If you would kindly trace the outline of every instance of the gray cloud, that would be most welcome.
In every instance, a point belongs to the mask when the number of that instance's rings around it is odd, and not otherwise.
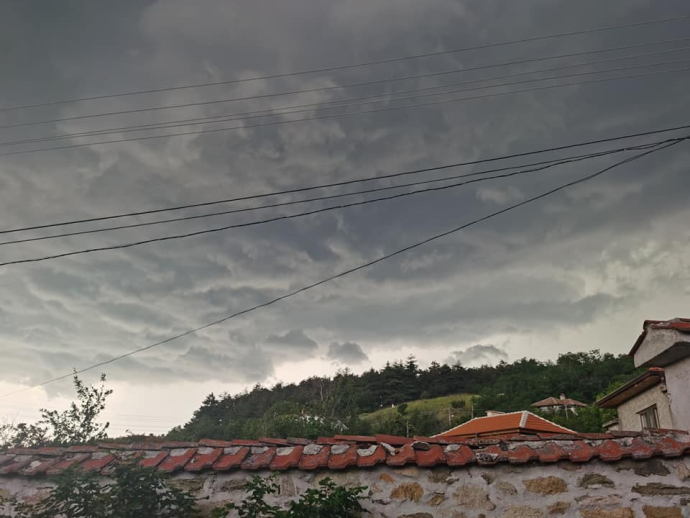
[[[369,361],[369,358],[358,343],[348,342],[340,343],[334,342],[329,345],[327,354],[327,358],[346,365],[354,365]]]
[[[563,331],[583,332],[617,315],[658,311],[657,301],[688,295],[687,150],[684,145],[646,158],[595,181],[510,213],[289,300],[108,366],[110,379],[136,384],[185,380],[248,383],[273,377],[286,362],[316,358],[318,344],[332,344],[328,358],[361,366],[370,358],[395,355],[402,345],[421,357],[427,343],[437,343],[439,360],[458,350],[466,362],[497,360],[505,356],[469,345],[546,334],[553,357],[564,349]],[[568,88],[354,117],[0,158],[0,219],[4,228],[238,196],[525,151],[686,123],[690,99],[681,74]],[[12,383],[34,383],[112,357],[263,302],[608,165],[612,158],[539,173],[201,237],[0,270],[0,377]],[[245,77],[349,63],[594,26],[664,17],[653,2],[603,3],[531,0],[518,3],[490,1],[463,4],[447,1],[298,0],[280,5],[266,0],[240,5],[204,0],[202,9],[184,0],[118,1],[116,9],[56,3],[39,7],[25,1],[0,4],[0,67],[4,78],[0,107],[54,99]],[[0,124],[181,102],[193,102],[483,65],[488,63],[686,36],[682,24],[666,24],[389,65],[7,113]],[[2,248],[3,261],[155,237],[297,212],[297,207]],[[389,91],[384,86],[59,124],[56,131],[91,129],[246,111]],[[0,131],[0,141],[53,134],[50,126]],[[664,13],[682,12],[682,0],[664,2]],[[476,73],[448,77],[448,83],[490,76]]]
[[[267,344],[277,346],[281,349],[287,348],[294,352],[310,353],[314,351],[318,348],[318,344],[308,336],[300,329],[298,330],[290,330],[283,335],[271,334],[265,340]]]
[[[446,363],[451,364],[458,362],[467,366],[473,366],[496,362],[496,360],[508,360],[508,355],[504,350],[494,345],[488,345],[478,344],[461,351],[455,351],[446,359]]]

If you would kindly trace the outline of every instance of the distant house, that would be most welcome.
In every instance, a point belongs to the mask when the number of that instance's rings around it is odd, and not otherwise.
[[[437,438],[464,437],[473,437],[521,434],[527,435],[542,434],[575,434],[577,433],[534,414],[528,411],[505,413],[491,411],[484,417],[478,417],[435,436]]]
[[[577,411],[577,408],[587,407],[588,405],[574,399],[566,398],[565,394],[560,394],[560,398],[550,397],[534,403],[530,406],[538,408],[543,411],[555,413],[562,412],[567,412],[569,411],[576,415]]]
[[[606,424],[609,430],[637,431],[649,428],[662,428],[690,430],[690,319],[677,318],[669,321],[645,321],[642,332],[630,352],[636,367],[647,367],[648,371],[596,402],[598,407],[617,409],[618,419]]]

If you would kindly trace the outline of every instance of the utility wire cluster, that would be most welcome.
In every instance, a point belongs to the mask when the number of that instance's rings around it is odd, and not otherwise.
[[[568,164],[593,161],[611,155],[624,155],[619,161],[515,204],[441,232],[369,261],[293,290],[280,296],[162,340],[40,383],[38,387],[121,360],[271,305],[382,262],[602,175],[613,169],[674,146],[690,138],[688,125],[678,126],[470,161],[462,161],[388,174],[176,206],[55,222],[50,221],[23,227],[0,229],[0,250],[26,243],[108,233],[127,229],[174,224],[271,210],[273,215],[199,230],[103,246],[89,246],[56,253],[10,260],[0,259],[0,267],[53,260],[71,256],[129,248],[157,242],[169,241],[310,216],[321,213],[454,189],[474,183],[544,172]],[[565,54],[556,54],[529,59],[331,86],[247,96],[107,112],[93,112],[74,116],[0,123],[1,132],[50,125],[68,123],[78,120],[91,120],[147,112],[161,112],[186,108],[347,89],[388,84],[386,92],[320,102],[157,122],[0,140],[0,156],[14,155],[111,143],[164,138],[349,116],[546,90],[568,86],[621,80],[690,70],[690,56],[683,54],[690,46],[683,46],[690,38],[678,38]],[[475,50],[680,20],[689,16],[678,17],[529,38],[411,56],[245,79],[99,95],[0,108],[0,112],[14,116],[27,110],[173,91],[335,71],[465,52]],[[612,56],[584,62],[559,64],[547,68],[509,73],[499,76],[391,91],[391,87],[399,82],[451,76],[468,72],[520,65],[532,66],[539,62],[640,49],[646,52]],[[253,204],[199,214],[185,214],[164,219],[147,219],[159,214],[241,203]],[[428,177],[451,169],[482,165],[502,161],[501,167]],[[543,77],[530,76],[603,64],[614,64],[619,61],[621,65]],[[275,210],[305,204],[304,211],[275,214]],[[201,129],[161,134],[157,131],[200,125]],[[218,128],[205,125],[237,120],[242,125]],[[509,162],[543,154],[550,158],[524,163]],[[105,141],[82,140],[112,134],[126,137]],[[25,147],[62,140],[69,142],[51,147]],[[402,100],[415,100],[431,96],[430,101],[399,104]],[[414,182],[394,183],[401,177],[419,177]],[[593,147],[578,153],[557,156],[564,151]],[[633,140],[614,147],[601,148],[602,144]],[[103,227],[92,224],[118,220],[117,224]],[[528,83],[528,88],[494,90]],[[495,81],[499,83],[466,88],[467,85]],[[128,132],[149,132],[143,136],[127,137]],[[302,118],[283,118],[291,114],[309,114]],[[302,194],[318,190],[318,195],[304,198]],[[478,92],[478,95],[455,97],[465,92]],[[665,137],[643,142],[639,140],[652,136]],[[503,80],[524,76],[529,78],[516,81]],[[670,53],[673,59],[655,59]],[[58,227],[63,229],[56,233],[44,233]],[[359,188],[364,183],[374,183],[373,187]],[[251,119],[259,119],[258,123],[246,124]],[[578,80],[563,83],[567,77]],[[375,105],[370,109],[361,109],[368,104]],[[393,194],[369,195],[397,191]],[[360,190],[348,190],[352,185]],[[343,199],[333,204],[323,203]]]

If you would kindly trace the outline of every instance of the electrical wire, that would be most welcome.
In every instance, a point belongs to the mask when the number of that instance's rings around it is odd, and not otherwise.
[[[604,174],[622,165],[633,162],[653,153],[669,148],[685,140],[690,139],[689,135],[668,144],[631,156],[590,174],[514,204],[446,231],[439,233],[417,242],[384,255],[374,260],[366,262],[313,283],[294,290],[268,301],[234,313],[216,320],[148,345],[80,369],[70,373],[50,379],[30,387],[20,389],[1,395],[0,398],[5,397],[50,384],[96,368],[104,366],[134,355],[154,348],[241,316],[272,305],[314,288],[377,264],[480,223],[534,202],[576,185],[584,183]]]
[[[641,68],[688,62],[688,59],[673,60],[577,73],[488,85],[462,89],[396,98],[391,96],[403,94],[421,92],[524,76],[617,61],[681,51],[690,49],[690,47],[681,47],[621,57],[610,58],[583,63],[559,66],[538,70],[514,73],[501,76],[396,91],[328,101],[293,105],[276,108],[185,119],[139,125],[108,128],[78,132],[68,132],[57,135],[7,141],[0,141],[0,147],[68,139],[72,138],[177,128],[187,126],[243,120],[272,116],[311,112],[315,109],[329,109],[344,108],[366,104],[413,99],[424,97],[489,89],[550,80],[562,79],[584,75],[601,74]],[[358,102],[370,99],[377,99],[365,102]]]
[[[570,36],[590,34],[612,30],[650,25],[687,19],[690,15],[680,15],[671,17],[586,29],[491,43],[446,50],[385,59],[353,64],[333,66],[290,72],[223,81],[208,82],[174,87],[168,87],[134,91],[115,94],[106,94],[70,99],[5,107],[0,108],[0,112],[57,105],[110,98],[181,90],[194,88],[244,83],[252,81],[273,79],[356,68],[423,58],[497,47],[525,43]]]
[[[131,212],[97,217],[63,221],[52,223],[0,230],[0,235],[20,232],[102,221],[188,209],[206,207],[221,204],[260,199],[268,197],[306,192],[314,190],[345,186],[360,183],[395,178],[458,167],[476,165],[517,158],[522,158],[535,155],[560,151],[629,139],[649,136],[689,129],[690,124],[622,135],[558,146],[468,161],[456,162],[439,166],[415,169],[402,172],[380,175],[278,191],[268,192],[252,195],[181,205],[172,207]]]
[[[234,229],[255,226],[274,222],[299,218],[345,208],[364,205],[401,198],[418,194],[445,190],[483,181],[504,178],[539,171],[566,163],[578,161],[571,159],[543,166],[538,168],[475,179],[443,186],[427,188],[388,196],[327,207],[296,214],[283,215],[265,219],[192,232],[143,240],[122,244],[91,248],[32,258],[0,262],[0,267],[20,264],[41,262],[61,258],[99,252],[130,248],[147,244],[199,236]],[[685,137],[673,139],[654,144],[657,146],[667,142],[673,142],[687,139]],[[630,149],[645,149],[643,146]]]
[[[58,146],[34,149],[4,152],[0,153],[0,157],[5,156],[23,155],[41,152],[71,149],[101,145],[168,138],[175,137],[215,133],[236,130],[240,130],[310,121],[384,112],[402,109],[416,108],[448,103],[488,98],[566,87],[651,76],[655,75],[689,71],[690,67],[682,67],[673,69],[626,75],[617,77],[586,80],[567,83],[529,88],[461,98],[448,99],[398,106],[388,106],[375,109],[307,117],[298,119],[273,121],[248,125],[181,132],[169,134],[137,137]]]
[[[621,148],[551,160],[527,164],[516,165],[476,172],[439,178],[406,183],[392,186],[381,187],[347,193],[343,193],[300,200],[295,200],[259,206],[236,209],[206,214],[187,216],[149,222],[138,223],[95,229],[86,230],[0,242],[0,246],[47,240],[91,234],[177,222],[194,220],[253,211],[322,201],[352,196],[436,183],[513,169],[536,166],[547,164],[551,167],[557,165],[629,151],[643,149],[647,146],[658,145],[667,141],[645,145]],[[511,174],[485,178],[475,181],[480,181],[501,178],[514,175]],[[544,168],[518,172],[513,174],[519,174],[536,171]],[[415,191],[411,194],[420,193],[425,191]],[[455,187],[465,183],[448,186]]]
[[[58,118],[36,121],[0,125],[0,129],[7,129],[46,124],[121,115],[212,105],[239,101],[265,99],[275,97],[327,91],[338,89],[361,87],[415,79],[422,79],[464,72],[468,72],[522,64],[527,64],[550,60],[574,57],[650,46],[689,41],[690,38],[676,38],[678,39],[663,40],[616,47],[556,55],[463,68],[430,73],[411,75],[392,78],[297,90],[215,100],[181,103],[155,107],[148,107]],[[651,55],[656,53],[643,53],[635,55],[627,56],[612,59],[629,59]],[[662,53],[685,49],[686,47],[675,49],[667,49],[658,52]]]

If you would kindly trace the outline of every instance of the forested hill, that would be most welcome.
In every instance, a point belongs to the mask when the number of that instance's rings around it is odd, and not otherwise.
[[[636,373],[631,359],[625,355],[601,354],[598,350],[587,353],[571,353],[560,355],[556,362],[523,359],[510,363],[501,362],[497,365],[468,368],[460,364],[450,365],[433,363],[427,368],[420,368],[415,358],[390,363],[380,370],[371,369],[359,375],[344,371],[333,377],[312,377],[297,384],[278,384],[270,388],[257,385],[250,391],[235,395],[209,395],[187,424],[172,430],[168,436],[172,439],[195,440],[201,438],[241,438],[302,436],[311,437],[341,432],[354,433],[435,433],[448,428],[448,421],[439,422],[438,418],[418,410],[408,414],[402,402],[465,393],[475,394],[471,401],[476,415],[483,415],[486,410],[511,411],[529,409],[532,402],[564,393],[569,397],[590,404],[610,387],[629,379]],[[397,414],[387,422],[374,423],[360,419],[359,415],[399,404]],[[587,417],[591,423],[571,423],[572,428],[598,429],[603,418],[595,408],[595,415]],[[458,400],[454,414],[455,424],[469,418],[470,406]]]

